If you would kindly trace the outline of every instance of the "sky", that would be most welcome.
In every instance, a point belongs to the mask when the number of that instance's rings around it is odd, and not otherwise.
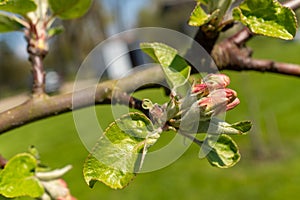
[[[106,9],[107,10],[115,16],[117,16],[118,15],[113,14],[118,12],[120,15],[119,17],[124,27],[120,29],[118,26],[118,24],[114,24],[109,27],[108,34],[111,35],[134,27],[137,22],[138,15],[140,10],[144,7],[149,6],[150,2],[150,0],[100,0],[103,4],[103,5]]]
[[[99,0],[97,1],[101,1],[104,7],[107,11],[107,13],[112,13],[115,17],[118,10],[115,5],[119,5],[120,17],[122,21],[123,19],[123,28],[120,29],[118,25],[116,23],[109,26],[107,32],[109,36],[123,31],[128,29],[133,28],[137,21],[138,14],[140,9],[150,4],[150,0]],[[7,43],[12,47],[21,58],[27,59],[28,56],[26,50],[26,45],[27,45],[24,38],[23,33],[19,32],[12,32],[14,33],[10,33],[0,34],[0,40],[4,40],[8,41]]]

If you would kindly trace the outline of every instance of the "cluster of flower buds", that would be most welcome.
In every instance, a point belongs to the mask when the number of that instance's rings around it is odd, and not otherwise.
[[[197,103],[200,109],[201,116],[209,116],[217,115],[226,111],[232,109],[237,106],[240,102],[235,91],[225,87],[229,85],[230,81],[229,77],[223,74],[209,74],[201,80],[201,83],[197,83],[193,84],[191,91],[191,95],[197,97]]]

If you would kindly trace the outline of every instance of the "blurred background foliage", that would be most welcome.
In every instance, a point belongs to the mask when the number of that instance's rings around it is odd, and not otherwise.
[[[89,200],[100,199],[150,199],[220,199],[224,200],[231,199],[296,199],[300,197],[299,191],[300,185],[300,128],[299,124],[300,114],[299,108],[300,102],[300,94],[298,90],[300,83],[299,78],[275,74],[252,72],[242,72],[222,71],[230,77],[232,82],[230,86],[237,91],[242,103],[235,109],[227,113],[226,119],[231,123],[243,119],[249,119],[253,121],[254,127],[248,135],[234,137],[241,150],[242,160],[235,167],[228,169],[217,169],[210,166],[207,161],[198,159],[198,146],[193,146],[177,161],[168,167],[151,173],[141,174],[124,190],[112,190],[102,184],[96,184],[95,188],[91,189],[85,184],[82,174],[82,165],[88,153],[82,144],[77,133],[71,113],[64,114],[30,124],[9,132],[0,136],[0,153],[8,159],[17,153],[25,151],[29,145],[35,145],[40,151],[43,162],[53,167],[61,167],[67,164],[72,164],[74,168],[65,177],[74,195],[79,199]],[[143,1],[144,5],[139,6],[135,22],[126,21],[134,13],[123,5],[124,1],[129,3],[140,2],[140,0],[110,0],[95,1],[91,11],[81,19],[56,23],[63,23],[65,31],[54,39],[51,44],[50,52],[45,61],[46,68],[56,70],[66,82],[72,81],[80,64],[91,49],[106,38],[115,33],[134,27],[154,26],[169,28],[191,35],[195,33],[194,29],[186,26],[186,22],[194,4],[192,0],[185,4],[180,1],[163,0]],[[15,54],[11,45],[11,39],[5,40],[0,41],[0,99],[24,91],[28,91],[30,68],[29,63],[24,61],[24,56]],[[254,50],[254,57],[271,59],[279,61],[296,63],[300,64],[300,43],[298,35],[295,40],[289,42],[276,39],[257,37],[251,40],[249,44]],[[101,127],[105,128],[113,119],[110,106],[95,106]],[[152,89],[134,94],[139,97],[151,97],[151,101],[163,103],[167,99],[162,89]],[[167,142],[168,136],[162,136],[161,142]],[[83,109],[75,112],[85,112]]]

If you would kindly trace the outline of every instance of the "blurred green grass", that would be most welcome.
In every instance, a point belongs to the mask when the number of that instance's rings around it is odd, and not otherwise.
[[[231,78],[231,87],[237,91],[242,103],[234,110],[227,113],[226,119],[230,122],[246,119],[251,119],[255,123],[252,132],[245,136],[235,136],[234,138],[240,147],[242,158],[237,165],[229,169],[218,169],[210,166],[206,160],[197,159],[199,148],[193,145],[183,156],[170,166],[151,173],[139,174],[129,186],[123,190],[113,190],[100,183],[96,184],[94,189],[90,189],[85,183],[82,174],[82,165],[88,153],[82,144],[76,131],[71,112],[30,124],[9,132],[0,136],[0,153],[8,159],[17,153],[25,151],[30,145],[34,145],[39,149],[43,163],[55,168],[62,167],[67,164],[73,164],[73,169],[65,176],[74,196],[81,200],[110,199],[121,199],[125,200],[140,199],[146,200],[159,199],[184,199],[188,200],[201,199],[220,199],[224,200],[235,199],[273,199],[296,199],[300,197],[300,128],[299,124],[300,114],[300,94],[298,90],[300,79],[293,77],[266,73],[250,72],[233,72],[225,71]],[[288,61],[300,64],[300,44],[295,42],[285,42],[273,39],[255,38],[249,45],[255,49],[254,57],[274,59],[278,61]],[[106,127],[112,120],[110,106],[96,106],[97,114],[102,127]],[[156,89],[137,93],[137,97],[151,97],[152,101],[162,102],[165,97],[162,90]],[[254,148],[263,148],[264,155],[253,156]]]

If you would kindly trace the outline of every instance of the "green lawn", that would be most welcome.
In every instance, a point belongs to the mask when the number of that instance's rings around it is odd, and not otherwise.
[[[227,121],[232,122],[244,119],[250,119],[255,122],[255,126],[249,135],[234,137],[241,150],[242,156],[241,162],[231,169],[218,169],[210,166],[206,160],[199,160],[197,157],[199,149],[193,145],[181,158],[171,165],[158,171],[138,175],[134,181],[124,190],[113,190],[100,183],[96,184],[94,189],[90,189],[84,182],[82,174],[82,165],[88,153],[82,144],[75,129],[72,113],[65,114],[37,122],[9,132],[0,136],[0,151],[3,156],[8,158],[19,152],[25,151],[29,145],[34,145],[39,149],[43,162],[53,167],[62,167],[67,164],[72,164],[74,168],[65,177],[74,195],[79,199],[85,200],[106,199],[120,199],[124,200],[141,199],[145,200],[160,199],[184,199],[188,200],[201,199],[214,199],[218,200],[235,199],[265,199],[278,200],[299,198],[300,178],[300,127],[299,123],[300,115],[300,94],[298,90],[300,85],[300,78],[252,72],[226,72],[232,79],[231,88],[237,90],[242,103],[235,110],[228,112],[226,117]],[[277,60],[300,63],[300,44],[258,38],[250,44],[257,50],[257,57],[273,58]],[[112,121],[110,106],[96,106],[97,114],[103,128]],[[151,95],[153,101],[162,101],[163,90],[149,90],[136,95],[140,97]],[[255,158],[253,154],[255,148],[260,147],[265,154]]]

